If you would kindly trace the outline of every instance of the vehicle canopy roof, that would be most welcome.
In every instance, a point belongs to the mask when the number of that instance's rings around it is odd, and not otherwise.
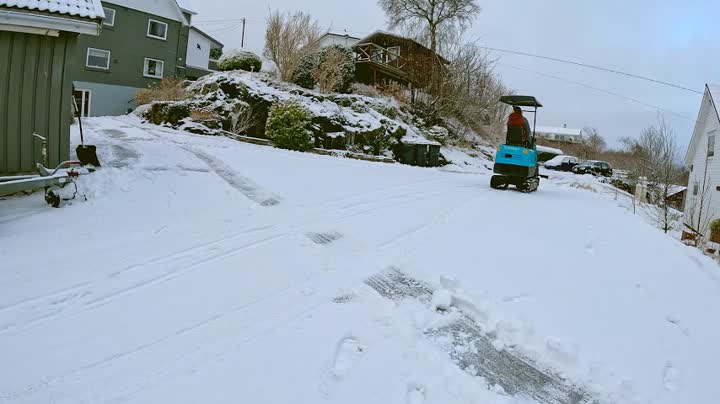
[[[513,95],[509,95],[507,96],[502,96],[499,101],[502,103],[507,104],[512,106],[529,107],[540,107],[544,106],[533,96]]]

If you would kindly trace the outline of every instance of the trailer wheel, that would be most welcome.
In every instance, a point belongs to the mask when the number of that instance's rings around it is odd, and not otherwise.
[[[47,190],[45,197],[45,201],[54,208],[59,208],[61,202],[61,198],[58,194],[51,190],[49,190],[48,192]]]

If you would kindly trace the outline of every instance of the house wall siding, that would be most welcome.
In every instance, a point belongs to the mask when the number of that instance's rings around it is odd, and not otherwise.
[[[205,69],[209,69],[209,62],[210,50],[212,46],[212,42],[205,36],[191,29],[189,32],[189,45],[187,48],[186,64],[189,66]]]
[[[720,122],[707,96],[705,96],[696,129],[699,136],[692,157],[688,160],[692,166],[692,171],[689,176],[688,189],[685,202],[685,222],[696,226],[700,209],[700,194],[705,174],[705,166],[707,161],[707,179],[708,189],[703,208],[703,216],[712,220],[720,217],[720,191],[716,190],[720,183]],[[708,148],[708,136],[711,131],[716,131],[715,150],[715,155],[707,158]],[[695,183],[699,184],[700,191],[698,195],[694,195],[694,187]]]
[[[56,165],[69,158],[70,141],[69,134],[72,121],[71,92],[72,85],[70,73],[74,68],[76,57],[77,34],[61,32],[59,37],[53,37],[5,31],[0,31],[0,79],[0,173],[4,174],[34,171],[36,162],[42,162],[41,151],[43,145],[32,137],[33,131],[48,139],[48,155],[50,166]]]
[[[77,81],[90,82],[129,87],[143,88],[158,82],[158,79],[147,78],[143,76],[145,57],[164,61],[163,73],[165,77],[176,75],[178,66],[183,61],[184,53],[178,54],[178,50],[182,27],[180,22],[128,8],[119,5],[103,2],[103,5],[116,10],[114,27],[104,27],[100,35],[96,37],[86,36],[81,36],[78,42],[78,70],[73,79]],[[95,48],[111,51],[110,64],[109,70],[104,70],[86,67],[87,48]],[[147,36],[148,26],[150,18],[168,24],[167,36],[166,40],[151,38]]]

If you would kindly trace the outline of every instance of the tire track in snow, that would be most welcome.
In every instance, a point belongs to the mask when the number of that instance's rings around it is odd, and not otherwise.
[[[82,283],[72,290],[63,290],[47,296],[62,295],[66,292],[84,291],[79,300],[67,301],[79,307],[76,311],[67,311],[67,307],[52,307],[52,313],[21,323],[14,323],[0,329],[0,336],[9,332],[21,332],[39,325],[62,317],[78,315],[92,309],[106,305],[118,298],[154,285],[158,285],[175,278],[202,264],[242,253],[245,248],[232,244],[225,248],[225,253],[215,253],[213,248],[248,234],[273,229],[277,225],[269,225],[249,229],[167,255],[162,256],[140,264],[135,264],[114,272],[99,281]],[[276,232],[258,241],[263,242],[289,235],[305,227],[309,227],[320,222],[337,222],[374,213],[390,207],[394,208],[424,200],[428,197],[447,193],[447,188],[435,191],[427,191],[400,195],[401,200],[384,199],[371,202],[363,201],[357,204],[342,204],[336,209],[330,208],[329,214],[319,209],[312,215],[299,215],[304,218],[287,225],[287,231]],[[155,265],[170,263],[179,258],[188,257],[196,253],[202,255],[189,266],[183,266],[139,281],[131,280],[130,284],[111,291],[91,300],[86,299],[93,294],[92,284],[113,278],[116,284],[120,277],[143,268],[151,268]],[[369,207],[360,211],[352,212],[357,207]],[[28,300],[43,300],[44,296]],[[205,255],[209,250],[211,255]],[[8,309],[19,307],[8,307]]]
[[[484,333],[479,325],[468,315],[460,311],[461,315],[445,326],[425,330],[424,335],[433,342],[437,343],[462,370],[473,376],[482,376],[487,381],[489,386],[498,385],[508,394],[518,397],[528,397],[544,404],[598,404],[588,392],[566,380],[518,352],[506,348],[501,350],[496,349],[493,343],[494,339]],[[368,278],[365,283],[383,297],[395,301],[407,299],[415,299],[426,304],[431,301],[434,291],[430,285],[411,276],[394,267],[390,267],[384,271]]]
[[[249,178],[241,175],[235,170],[221,160],[209,154],[191,147],[183,147],[183,149],[191,153],[208,165],[212,171],[231,186],[243,194],[249,199],[257,203],[261,206],[268,207],[277,205],[282,201],[280,197],[264,189],[256,184]]]

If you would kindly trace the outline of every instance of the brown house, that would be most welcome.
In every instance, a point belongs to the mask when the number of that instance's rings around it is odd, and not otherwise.
[[[393,82],[414,88],[423,88],[429,84],[433,68],[442,73],[450,62],[438,55],[433,58],[432,51],[414,40],[390,33],[381,31],[377,31],[358,41],[353,47],[356,59],[356,80],[367,85],[387,84]]]

